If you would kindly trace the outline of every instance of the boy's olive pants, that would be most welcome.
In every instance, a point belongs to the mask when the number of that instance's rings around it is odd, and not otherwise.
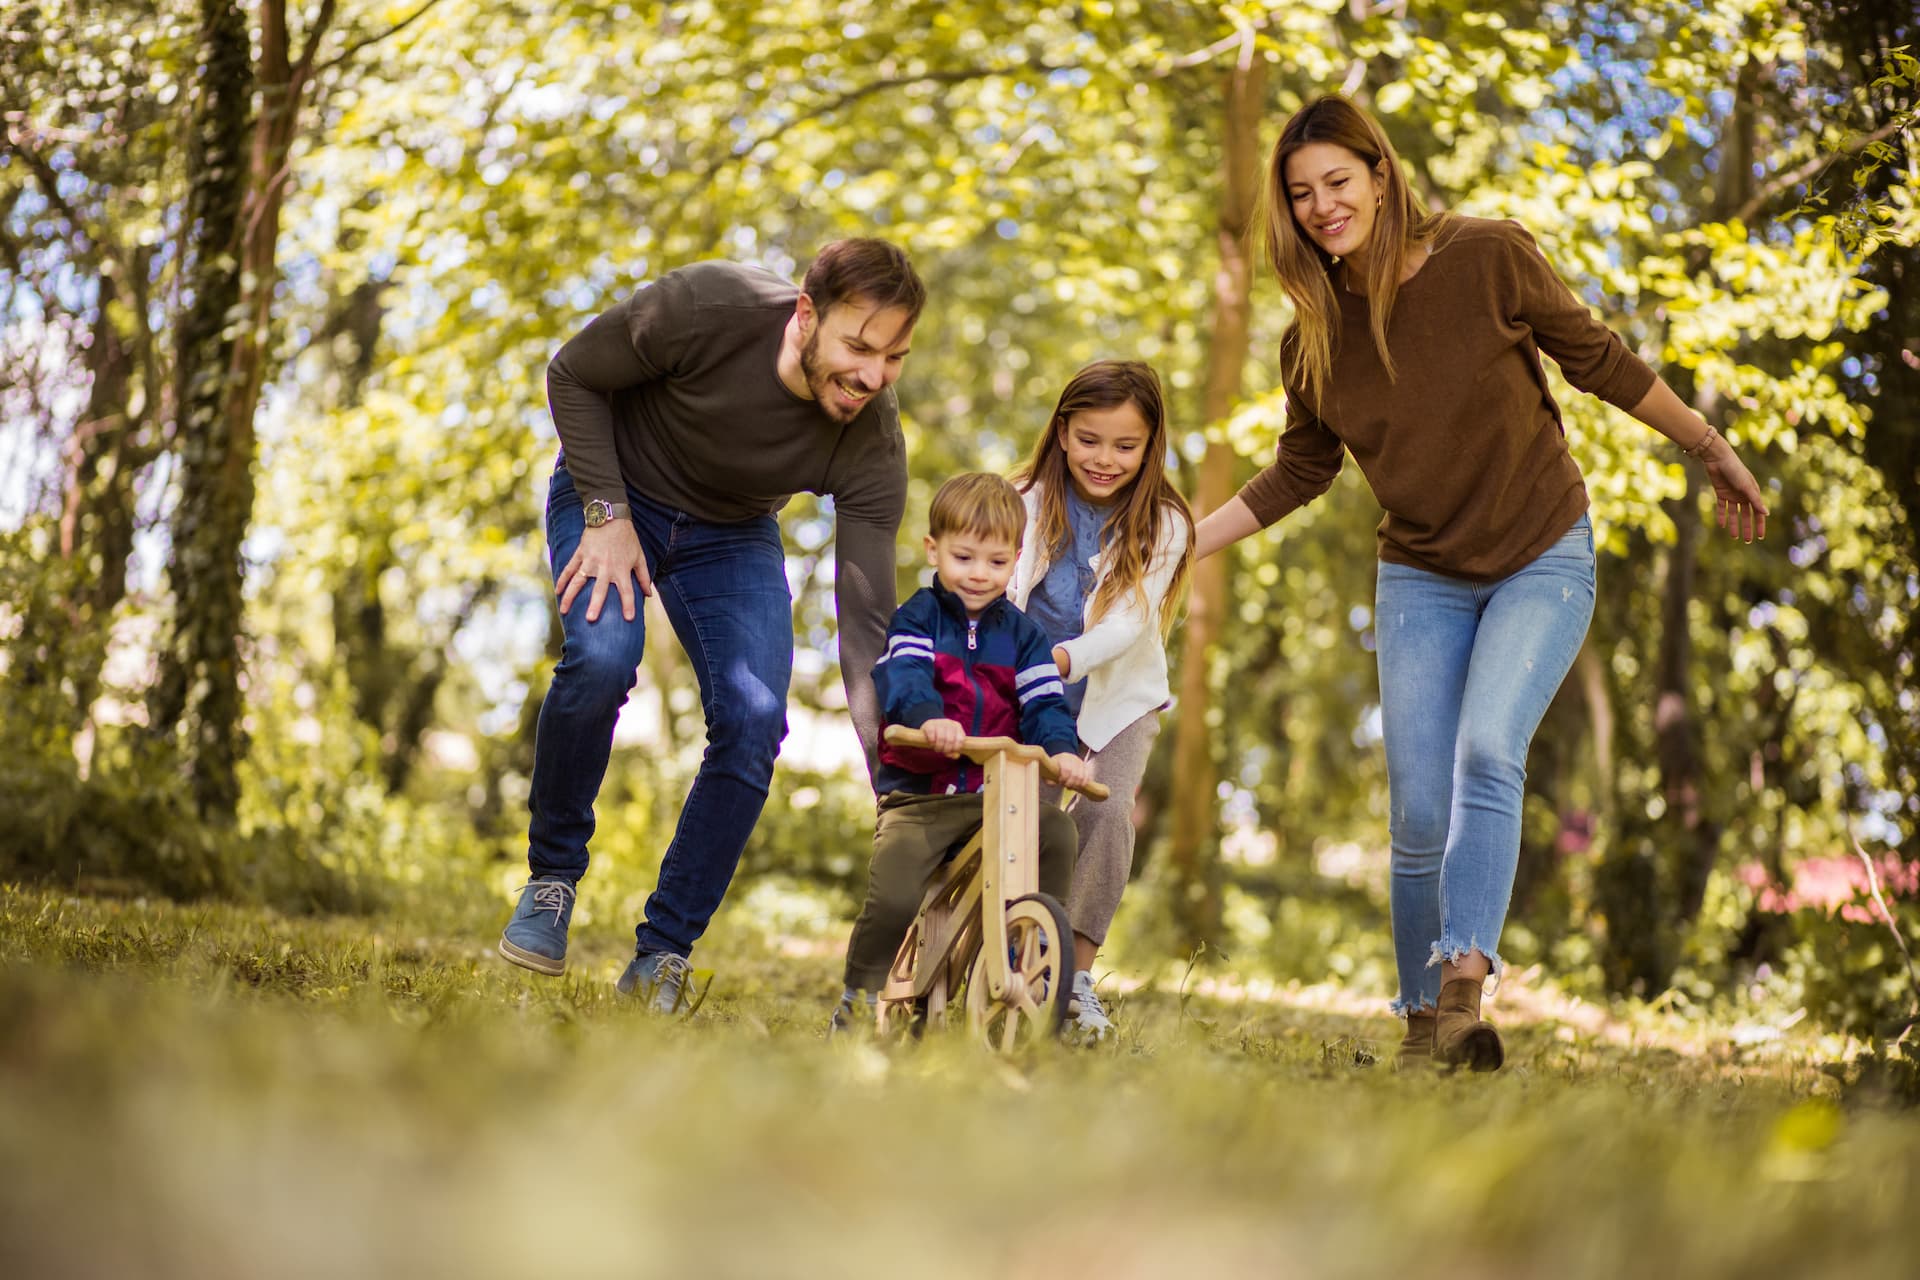
[[[848,945],[845,985],[853,990],[876,991],[883,986],[892,962],[929,886],[949,855],[980,829],[983,821],[983,796],[979,793],[960,795],[920,795],[894,791],[880,800],[867,898]],[[1039,888],[1064,904],[1069,897],[1078,844],[1076,826],[1066,811],[1044,804],[1039,811]],[[1071,947],[1070,939],[1061,939],[1059,945]]]

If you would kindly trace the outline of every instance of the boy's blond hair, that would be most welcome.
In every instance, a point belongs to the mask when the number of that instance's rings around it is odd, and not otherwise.
[[[965,473],[948,479],[935,494],[929,509],[929,536],[936,539],[956,534],[969,534],[983,538],[1003,540],[1015,548],[1021,545],[1026,523],[1026,510],[1020,494],[1008,480],[1001,476],[987,473]]]

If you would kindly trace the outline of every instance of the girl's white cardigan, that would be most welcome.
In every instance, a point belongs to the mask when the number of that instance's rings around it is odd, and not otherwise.
[[[1150,561],[1144,583],[1152,608],[1143,612],[1137,593],[1125,593],[1100,620],[1063,645],[1070,661],[1069,679],[1087,678],[1087,691],[1078,719],[1078,734],[1090,749],[1101,750],[1138,717],[1162,708],[1170,698],[1167,658],[1158,623],[1173,573],[1188,543],[1185,523],[1175,516],[1165,522],[1160,543]],[[1024,493],[1029,528],[1008,594],[1015,606],[1024,609],[1032,591],[1049,570],[1048,552],[1038,535],[1039,497],[1037,487]],[[1102,554],[1092,560],[1096,581],[1086,603],[1089,608],[1104,576],[1101,568]]]

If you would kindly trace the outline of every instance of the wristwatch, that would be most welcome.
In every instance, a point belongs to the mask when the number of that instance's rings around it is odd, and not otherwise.
[[[601,526],[613,519],[630,519],[630,511],[626,503],[611,503],[603,499],[593,499],[585,504],[584,513],[586,526],[596,528]]]

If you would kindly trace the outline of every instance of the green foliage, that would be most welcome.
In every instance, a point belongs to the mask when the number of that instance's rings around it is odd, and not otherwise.
[[[364,911],[382,890],[379,880],[342,873],[336,859],[301,841],[299,833],[282,828],[258,828],[242,833],[202,822],[186,802],[177,778],[165,764],[148,761],[83,778],[76,776],[71,762],[37,752],[16,750],[0,762],[0,805],[12,818],[0,835],[0,875],[49,881],[91,891],[145,891],[187,900],[210,896],[271,904],[288,912]]]
[[[1798,978],[1809,1012],[1824,1025],[1839,1028],[1869,1044],[1895,1039],[1920,1011],[1920,990],[1894,931],[1911,939],[1920,929],[1920,901],[1894,898],[1891,921],[1863,900],[1856,911],[1805,909],[1795,913],[1796,946],[1785,956],[1784,967],[1789,976]]]

